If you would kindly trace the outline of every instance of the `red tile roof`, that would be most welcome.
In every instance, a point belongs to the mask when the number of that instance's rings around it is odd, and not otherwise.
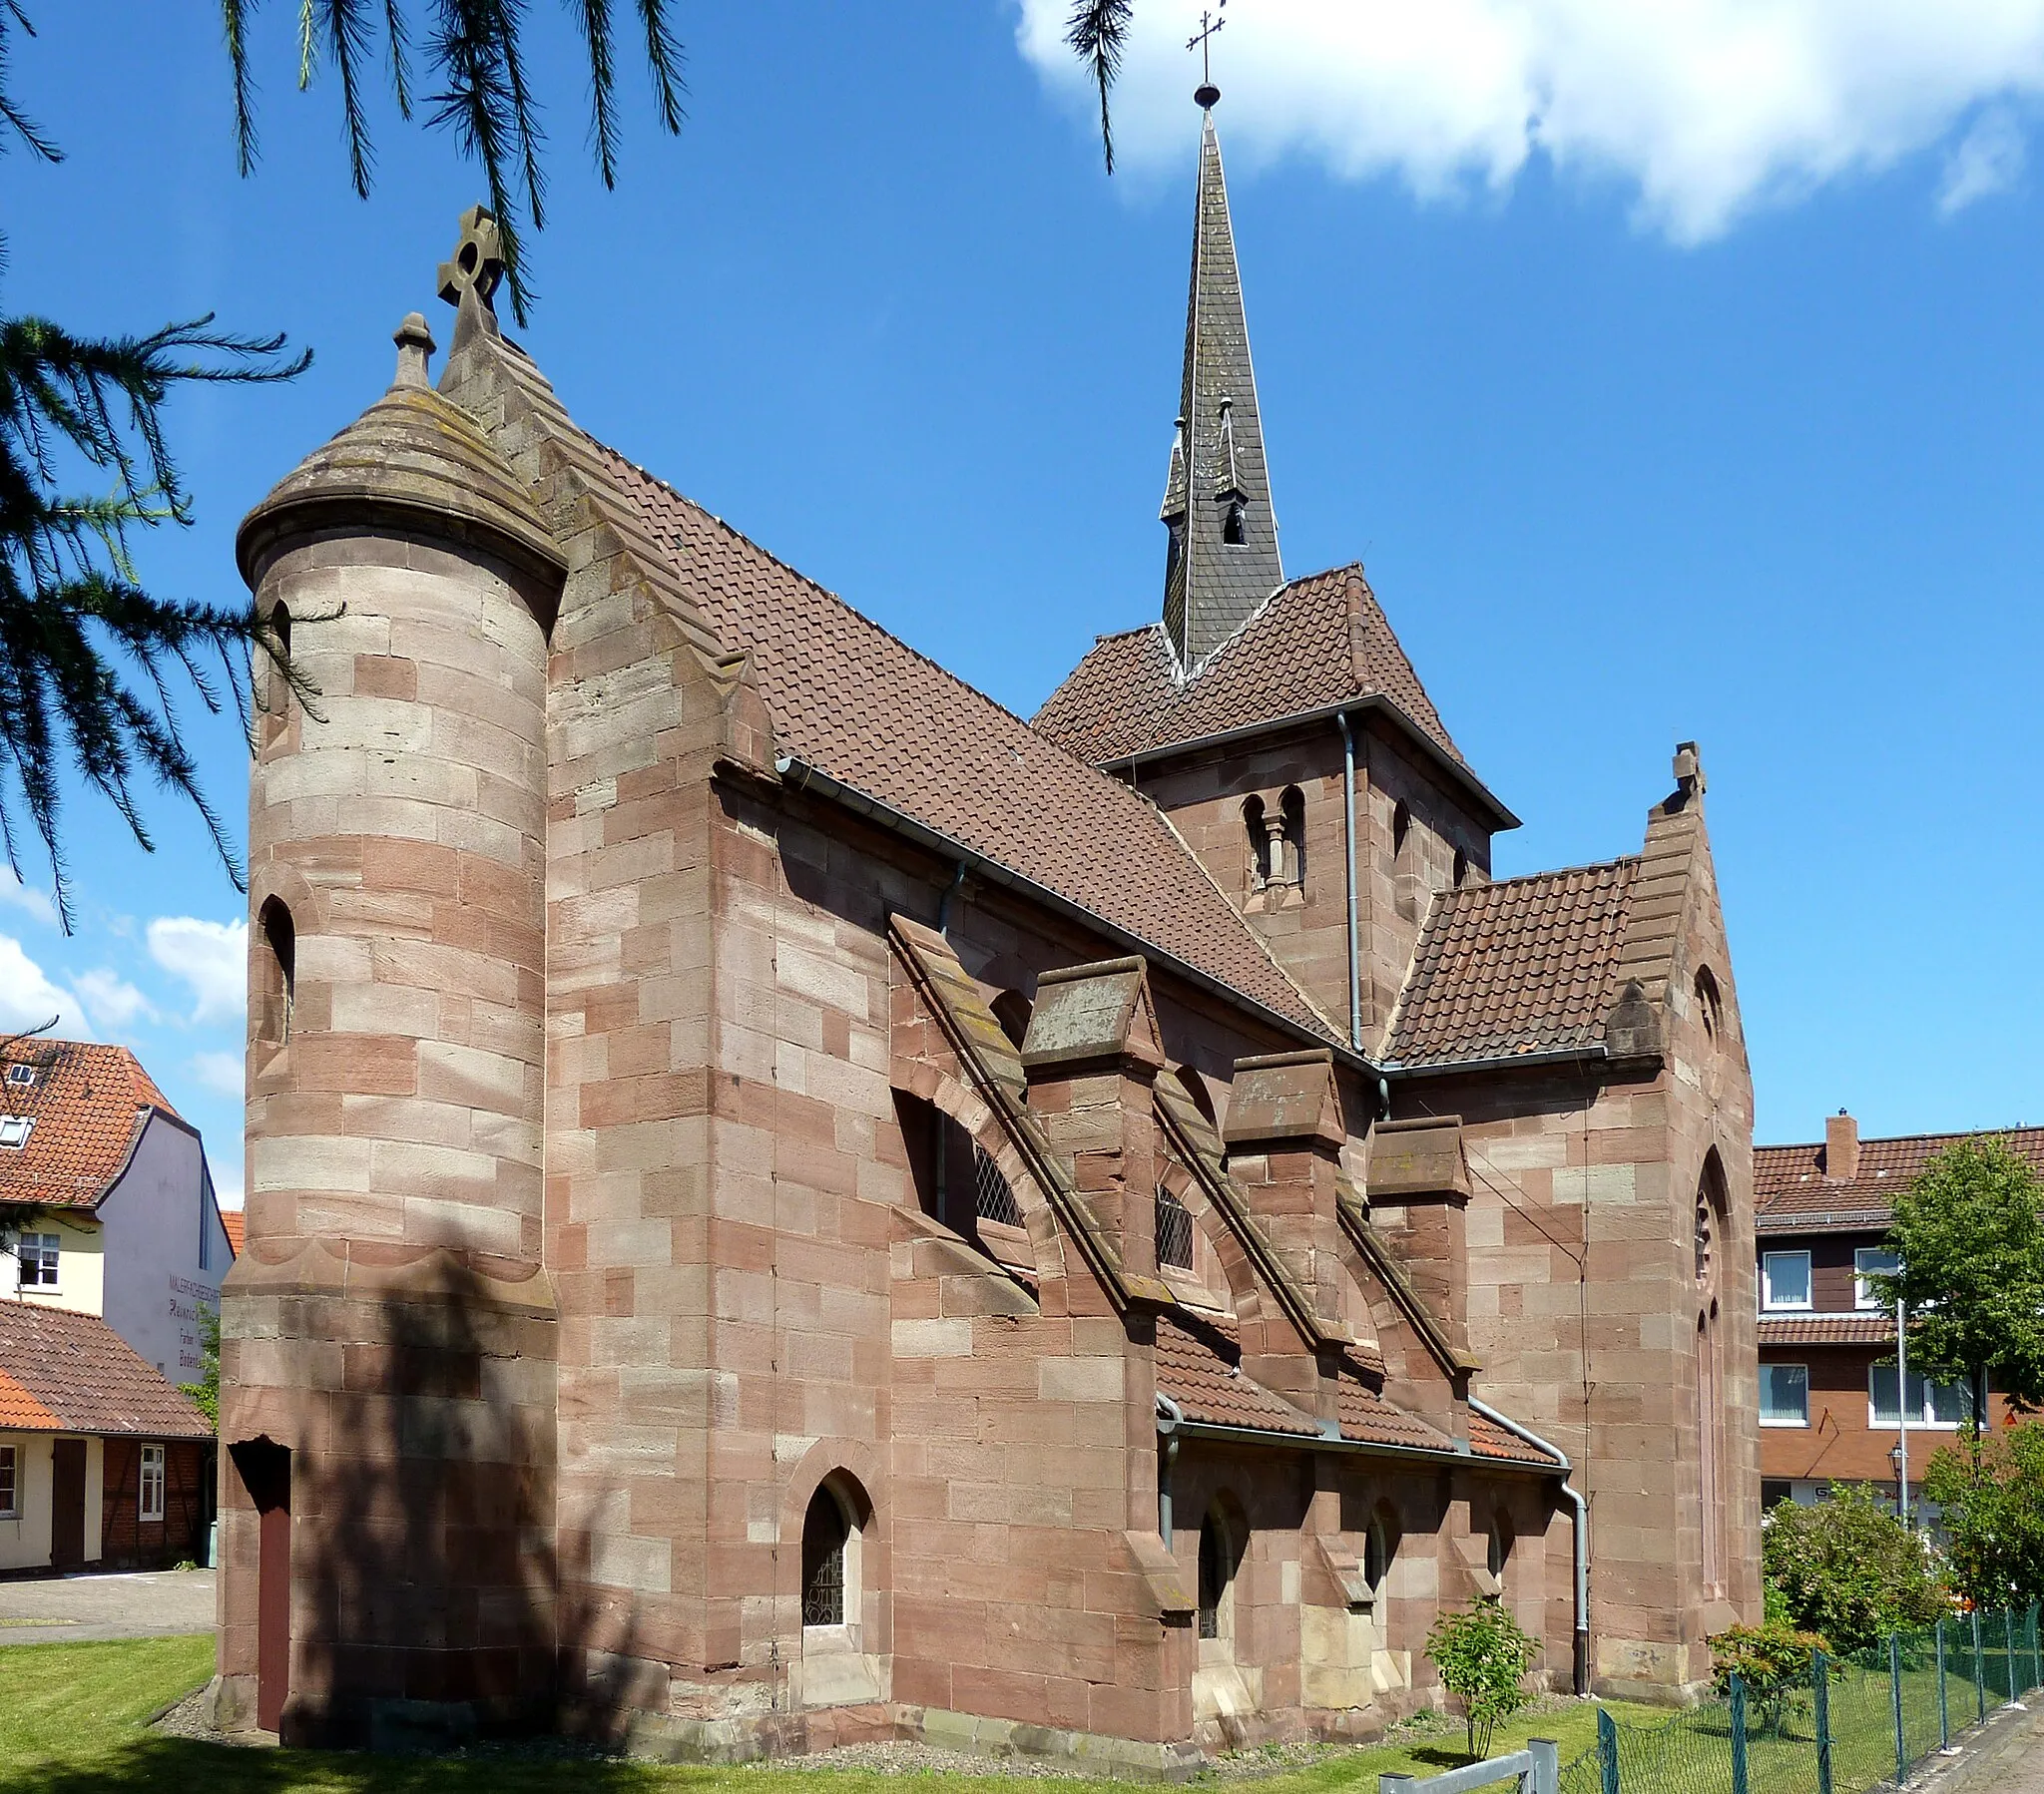
[[[1186,681],[1180,682],[1175,657],[1161,623],[1101,638],[1035,715],[1034,727],[1092,763],[1300,714],[1374,694],[1390,701],[1423,736],[1466,771],[1464,762],[1357,565],[1304,577],[1283,586]]]
[[[1894,1196],[1919,1174],[1933,1153],[1964,1140],[1999,1138],[2044,1174],[2044,1127],[2017,1127],[2008,1129],[1914,1135],[1860,1140],[1857,1173],[1852,1179],[1830,1177],[1822,1142],[1755,1148],[1756,1221],[1763,1230],[1880,1230],[1890,1222]]]
[[[1336,1413],[1343,1438],[1364,1442],[1442,1451],[1453,1450],[1452,1441],[1420,1419],[1399,1409],[1360,1381],[1344,1375],[1337,1380],[1335,1395]]]
[[[1434,901],[1384,1047],[1386,1063],[1408,1068],[1597,1046],[1619,987],[1618,969],[1639,861],[1629,857],[1606,863],[1542,873],[1441,893]]]
[[[1554,1467],[1561,1461],[1541,1451],[1484,1417],[1472,1413],[1469,1422],[1469,1436],[1472,1453],[1477,1456]]]
[[[1158,1390],[1180,1406],[1189,1420],[1300,1436],[1314,1436],[1318,1430],[1313,1420],[1242,1373],[1222,1352],[1216,1341],[1165,1318],[1159,1321],[1156,1334],[1156,1377]]]
[[[0,1147],[0,1201],[86,1209],[95,1205],[124,1166],[149,1111],[175,1112],[130,1051],[118,1046],[43,1040],[21,1040],[0,1053],[0,1114],[34,1121],[26,1144],[19,1149]],[[12,1068],[25,1065],[36,1074],[31,1084],[16,1084]]]
[[[238,1209],[222,1209],[221,1217],[231,1250],[236,1258],[243,1255],[245,1247],[246,1212]]]
[[[1892,1342],[1895,1332],[1893,1318],[1879,1313],[1760,1317],[1757,1340],[1762,1347],[1818,1344],[1879,1344]]]
[[[211,1429],[199,1410],[98,1317],[21,1301],[0,1301],[0,1428],[105,1435],[137,1435],[158,1439],[210,1437]]]
[[[607,447],[601,451],[648,533],[670,550],[675,577],[727,649],[746,651],[782,750],[1206,974],[1321,1039],[1341,1038],[1285,973],[1154,807],[1120,782],[1088,767],[1023,721]]]

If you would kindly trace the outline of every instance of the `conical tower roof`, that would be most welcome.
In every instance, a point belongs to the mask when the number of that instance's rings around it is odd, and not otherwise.
[[[396,380],[384,395],[323,446],[312,452],[248,515],[237,534],[237,558],[245,579],[254,587],[269,554],[284,541],[324,529],[355,528],[381,517],[416,529],[426,519],[436,534],[475,544],[536,572],[559,577],[566,561],[520,481],[472,416],[426,384],[426,357],[434,346],[421,315],[412,313],[395,333],[400,352]]]
[[[1202,87],[1203,129],[1180,411],[1162,516],[1171,532],[1163,617],[1183,670],[1191,671],[1231,636],[1283,581],[1235,244],[1213,107],[1219,91]]]

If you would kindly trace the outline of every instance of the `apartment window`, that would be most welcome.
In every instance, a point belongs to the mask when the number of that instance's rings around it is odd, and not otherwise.
[[[1792,1499],[1792,1483],[1786,1479],[1764,1479],[1762,1483],[1762,1505],[1764,1514]]]
[[[25,1233],[20,1236],[17,1251],[20,1268],[20,1282],[23,1287],[57,1287],[60,1258],[60,1236],[53,1233]]]
[[[0,1147],[19,1149],[26,1145],[34,1126],[34,1119],[0,1115]]]
[[[1968,1417],[1972,1409],[1969,1394],[1962,1385],[1930,1383],[1912,1371],[1907,1378],[1906,1401],[1909,1425],[1954,1430]],[[1897,1366],[1874,1365],[1869,1370],[1869,1426],[1899,1428],[1903,1405],[1898,1399]]]
[[[1810,1253],[1806,1251],[1771,1251],[1764,1255],[1763,1271],[1764,1305],[1767,1309],[1809,1309],[1811,1305]]]
[[[1176,1195],[1163,1185],[1158,1185],[1155,1199],[1155,1232],[1157,1261],[1162,1266],[1191,1271],[1194,1263],[1194,1232],[1191,1214]]]
[[[18,1447],[0,1445],[0,1519],[18,1518],[19,1513],[17,1497],[18,1483]]]
[[[160,1522],[165,1518],[166,1448],[161,1444],[144,1444],[141,1449],[140,1492],[139,1520],[146,1522]]]
[[[1896,1274],[1899,1270],[1899,1260],[1895,1253],[1882,1248],[1857,1248],[1854,1255],[1855,1283],[1855,1305],[1861,1309],[1884,1309],[1887,1305],[1871,1286],[1869,1279],[1876,1274]]]
[[[1808,1423],[1808,1371],[1806,1365],[1764,1363],[1760,1367],[1761,1421],[1764,1426],[1788,1427],[1806,1427]]]

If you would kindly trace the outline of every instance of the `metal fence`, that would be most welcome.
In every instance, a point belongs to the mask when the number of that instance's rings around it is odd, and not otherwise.
[[[2040,1648],[2040,1608],[1973,1613],[1889,1638],[1884,1650],[1843,1660],[1816,1653],[1809,1681],[1757,1693],[1734,1675],[1729,1696],[1651,1723],[1633,1724],[1600,1709],[1598,1743],[1560,1771],[1560,1794],[1860,1794],[1873,1788],[1900,1788],[1916,1767],[1989,1712],[2044,1684],[2044,1648]]]

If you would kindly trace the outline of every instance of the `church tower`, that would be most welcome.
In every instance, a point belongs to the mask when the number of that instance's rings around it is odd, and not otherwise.
[[[1161,516],[1169,533],[1164,605],[1165,624],[1182,671],[1190,673],[1222,644],[1283,583],[1242,290],[1214,110],[1220,91],[1209,83],[1198,90],[1203,126],[1181,396]]]

